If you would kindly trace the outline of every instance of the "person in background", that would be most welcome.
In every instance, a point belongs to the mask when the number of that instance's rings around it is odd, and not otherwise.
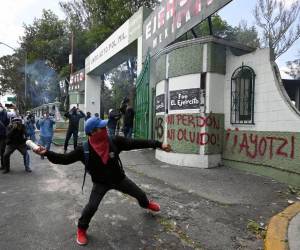
[[[115,134],[115,133],[118,121],[121,117],[122,114],[120,113],[115,112],[113,109],[110,109],[109,112],[109,117],[107,126],[109,130],[109,134],[111,137],[116,135]]]
[[[107,121],[92,116],[85,124],[85,131],[88,136],[88,142],[82,146],[77,147],[75,150],[67,154],[61,154],[50,151],[42,147],[33,151],[38,154],[47,156],[48,160],[53,163],[67,165],[79,161],[85,164],[85,168],[91,176],[93,185],[89,201],[83,210],[81,216],[78,221],[77,232],[77,238],[76,240],[79,245],[86,245],[88,241],[86,232],[89,226],[91,220],[98,208],[102,199],[108,191],[113,189],[129,195],[137,199],[138,203],[142,208],[151,210],[156,212],[160,211],[160,205],[153,201],[149,200],[145,192],[141,189],[125,174],[119,154],[122,151],[127,151],[135,149],[152,148],[159,148],[167,152],[171,152],[171,146],[154,140],[135,140],[117,136],[110,139],[106,129]]]
[[[10,172],[10,157],[13,152],[17,149],[23,156],[25,168],[26,173],[27,172],[32,172],[32,171],[29,166],[30,162],[29,155],[27,151],[26,141],[27,137],[25,125],[23,124],[22,123],[22,119],[18,117],[14,117],[16,118],[12,118],[11,124],[8,126],[7,139],[6,144],[7,142],[6,148],[4,154],[3,165],[4,163],[4,170],[3,174],[6,174]]]
[[[69,119],[69,125],[66,136],[64,146],[64,152],[67,152],[68,144],[71,137],[73,134],[74,150],[77,146],[78,134],[79,127],[79,123],[81,118],[85,118],[85,114],[78,108],[77,108],[74,106],[70,111],[65,114],[65,117]]]
[[[132,136],[133,129],[133,125],[135,113],[133,109],[130,105],[128,105],[125,112],[124,119],[123,129],[124,131],[124,136],[127,138],[131,138]]]
[[[36,127],[35,126],[35,118],[33,114],[31,114],[28,110],[27,115],[25,119],[25,122],[26,132],[30,139],[31,140],[34,142],[36,141],[35,132]]]
[[[99,113],[95,113],[94,116],[98,118],[99,118]]]
[[[50,150],[51,145],[53,137],[54,131],[53,127],[55,123],[55,120],[52,114],[50,117],[49,112],[45,112],[43,116],[39,121],[40,133],[40,137],[39,144],[43,146],[48,150]],[[44,159],[43,155],[42,157],[41,155],[41,159]]]
[[[6,141],[7,131],[7,127],[9,123],[9,120],[7,112],[4,108],[0,102],[0,150],[1,164],[0,169],[3,170],[4,168],[3,160],[3,156],[5,151]]]
[[[90,117],[91,119],[91,113],[89,112],[86,113],[85,121],[87,121]]]

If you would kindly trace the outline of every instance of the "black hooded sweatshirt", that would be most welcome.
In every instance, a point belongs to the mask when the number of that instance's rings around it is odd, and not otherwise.
[[[116,184],[122,181],[125,177],[125,173],[123,168],[116,157],[110,157],[110,158],[105,166],[101,159],[98,155],[93,149],[91,145],[89,145],[89,157],[88,164],[87,168],[92,179],[93,183],[105,183],[109,184],[111,183]],[[110,145],[110,152],[114,152],[116,150],[119,152],[123,151],[127,151],[135,149],[152,148],[161,148],[162,144],[161,142],[153,140],[149,140],[131,139],[117,136],[117,137],[112,138],[112,143],[114,144],[115,150]],[[66,154],[59,154],[51,151],[47,151],[45,155],[49,161],[55,164],[61,164],[65,165],[80,161],[85,164],[84,150],[82,146],[78,146],[75,150],[70,152]]]

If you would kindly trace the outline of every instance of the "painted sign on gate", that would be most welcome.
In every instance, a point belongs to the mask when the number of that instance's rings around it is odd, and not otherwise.
[[[146,55],[149,48],[150,48],[150,54],[153,55],[161,49],[165,47],[174,41],[192,28],[223,7],[233,0],[162,0],[161,4],[159,5],[145,21],[143,27],[143,55]]]
[[[183,89],[174,91],[170,91],[170,110],[175,110],[194,109],[199,109],[200,107],[200,88],[194,88],[190,89]]]

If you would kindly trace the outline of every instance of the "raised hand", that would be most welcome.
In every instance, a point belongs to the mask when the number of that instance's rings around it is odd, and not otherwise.
[[[35,150],[32,150],[37,154],[43,156],[47,151],[47,149],[45,147],[41,146],[39,146],[39,148]]]
[[[171,152],[172,150],[171,145],[169,144],[162,144],[162,148],[161,146],[162,150],[164,150],[166,152]]]

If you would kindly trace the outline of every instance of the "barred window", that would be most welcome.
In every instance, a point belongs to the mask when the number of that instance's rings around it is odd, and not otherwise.
[[[242,66],[236,69],[232,76],[231,81],[231,124],[254,124],[254,102],[255,80],[255,74],[253,69],[247,66],[242,65]]]

